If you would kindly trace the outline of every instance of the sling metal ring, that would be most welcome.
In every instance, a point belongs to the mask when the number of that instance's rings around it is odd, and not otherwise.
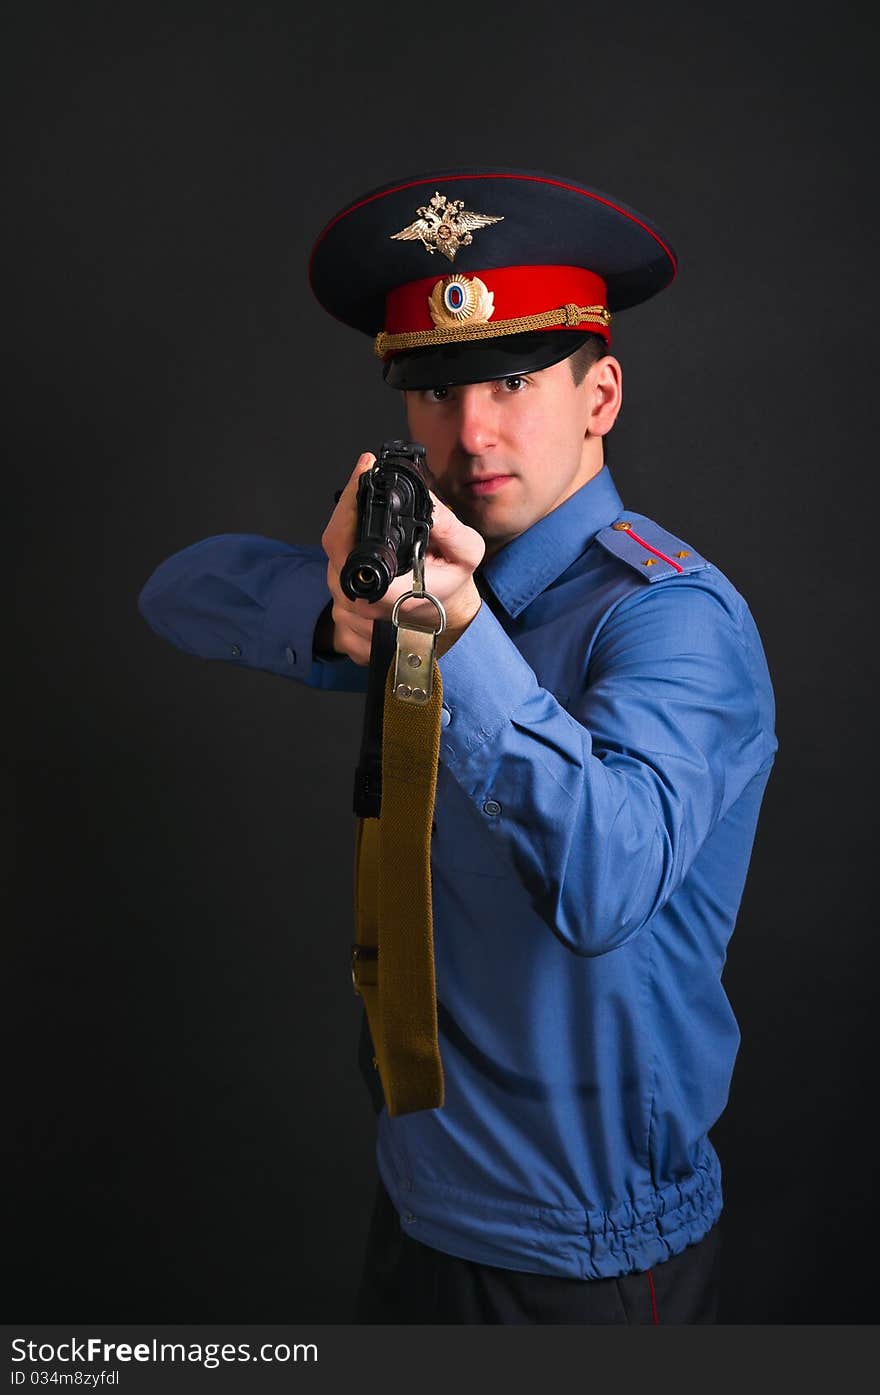
[[[413,565],[412,569],[413,577],[413,595],[421,598],[425,595],[424,578],[424,542],[422,538],[417,538],[414,544],[413,551]]]
[[[430,602],[436,607],[440,622],[438,630],[434,631],[435,635],[442,634],[446,627],[446,612],[441,602],[430,593],[411,590],[398,598],[393,607],[391,619],[395,627],[399,627],[398,615],[401,605],[410,598]]]

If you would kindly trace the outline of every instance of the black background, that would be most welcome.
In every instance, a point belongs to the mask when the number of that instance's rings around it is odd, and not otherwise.
[[[359,1014],[348,977],[351,882],[350,784],[360,725],[359,701],[180,655],[153,636],[136,611],[137,592],[162,557],[203,536],[233,530],[315,542],[358,452],[403,429],[398,400],[381,382],[367,340],[330,321],[310,298],[304,271],[313,237],[337,207],[372,185],[433,166],[492,163],[572,176],[634,204],[667,231],[682,260],[674,288],[615,323],[627,399],[608,451],[624,501],[690,540],[746,593],[764,638],[778,696],[780,748],[724,981],[744,1033],[728,1111],[713,1133],[725,1174],[726,1323],[874,1322],[872,1262],[876,1233],[872,1128],[876,1089],[873,810],[875,343],[875,25],[848,7],[739,6],[711,15],[685,4],[535,7],[402,5],[187,4],[19,4],[4,43],[13,312],[7,419],[20,495],[5,530],[16,551],[17,626],[5,653],[23,710],[10,735],[16,769],[19,908],[6,938],[5,1085],[11,1215],[3,1232],[11,1317],[42,1321],[347,1322],[373,1190],[373,1117],[354,1065]]]

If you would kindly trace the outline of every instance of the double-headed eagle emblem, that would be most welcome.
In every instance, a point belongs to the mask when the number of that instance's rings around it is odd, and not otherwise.
[[[429,253],[439,250],[452,263],[460,247],[471,245],[473,239],[472,232],[503,220],[503,218],[466,211],[463,200],[450,200],[437,191],[426,206],[417,207],[417,220],[396,234],[391,235],[392,240],[420,240]]]

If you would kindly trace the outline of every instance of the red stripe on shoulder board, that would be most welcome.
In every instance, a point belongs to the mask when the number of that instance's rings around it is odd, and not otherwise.
[[[683,572],[682,566],[665,554],[652,546],[643,539],[629,526],[625,531],[635,541],[655,556],[669,564],[679,573]]]

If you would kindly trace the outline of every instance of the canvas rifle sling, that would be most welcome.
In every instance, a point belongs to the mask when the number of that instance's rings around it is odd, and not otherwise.
[[[355,880],[355,942],[352,953],[352,976],[356,992],[363,998],[388,1114],[394,1116],[443,1106],[444,1085],[438,1038],[431,890],[431,837],[439,751],[442,681],[434,655],[435,631],[403,621],[397,628],[396,652],[387,671],[382,722],[381,791],[379,817],[359,818],[356,833]],[[446,618],[436,601],[442,628]],[[415,672],[406,670],[417,659]],[[430,684],[419,673],[431,674]]]

